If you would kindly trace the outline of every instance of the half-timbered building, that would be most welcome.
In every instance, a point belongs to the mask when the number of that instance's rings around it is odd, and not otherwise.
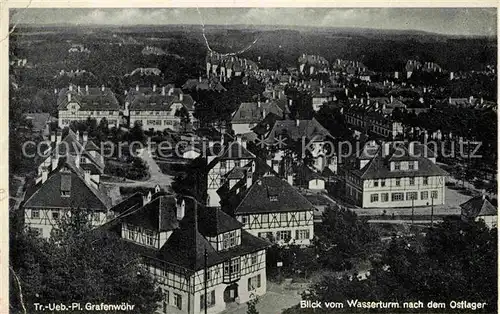
[[[143,263],[154,277],[163,294],[163,298],[157,312],[162,313],[186,313],[193,314],[204,313],[206,308],[208,313],[219,313],[235,303],[244,303],[253,298],[266,293],[266,272],[265,251],[270,243],[252,235],[242,228],[242,224],[219,209],[198,207],[197,201],[191,198],[177,197],[158,190],[154,193],[144,194],[137,193],[111,209],[118,214],[117,218],[102,228],[118,233],[129,248],[140,255]]]
[[[37,231],[42,238],[49,238],[54,228],[57,229],[58,221],[64,216],[70,216],[73,210],[84,210],[88,212],[93,226],[98,226],[104,224],[108,217],[109,210],[112,206],[112,202],[106,193],[99,181],[99,175],[93,175],[90,169],[77,158],[70,155],[57,159],[51,167],[42,167],[40,177],[36,179],[33,185],[28,188],[22,209],[24,212],[24,222],[25,226]]]
[[[309,245],[314,236],[313,217],[314,205],[312,204],[285,180],[273,175],[265,175],[253,183],[249,189],[241,189],[241,192],[230,196],[227,203],[236,218],[243,224],[243,228],[252,234],[259,237],[269,239],[281,245],[293,244],[300,245]]]

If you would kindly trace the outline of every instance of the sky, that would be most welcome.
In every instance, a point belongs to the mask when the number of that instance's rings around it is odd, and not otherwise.
[[[487,36],[496,36],[497,30],[497,14],[495,8],[343,8],[330,9],[326,8],[200,8],[198,12],[196,8],[122,8],[118,9],[98,8],[62,9],[30,8],[11,10],[11,23],[42,24],[107,25],[122,25],[126,26],[141,25],[200,24],[202,18],[205,24],[228,25],[240,24],[255,25],[297,26],[338,27],[352,27],[382,29],[417,30],[450,35]]]

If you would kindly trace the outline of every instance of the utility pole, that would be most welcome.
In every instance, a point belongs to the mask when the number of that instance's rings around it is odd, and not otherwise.
[[[434,198],[433,195],[431,195],[431,228],[433,228],[433,216],[434,204],[434,200],[433,202]],[[430,193],[432,194],[432,192]]]
[[[208,298],[207,291],[207,283],[208,279],[207,274],[207,258],[208,256],[206,248],[205,247],[204,256],[204,295],[205,293],[204,302],[204,313],[207,314],[208,302],[207,303]]]
[[[414,199],[412,196],[412,222],[411,226],[413,227],[414,223]]]

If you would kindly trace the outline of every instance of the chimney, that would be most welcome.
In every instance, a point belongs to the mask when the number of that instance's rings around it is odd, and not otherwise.
[[[408,151],[411,157],[415,155],[414,148],[414,142],[410,142],[408,146]]]
[[[143,196],[143,205],[145,205],[149,203],[151,201],[152,195],[151,191],[150,190],[146,196]]]
[[[139,89],[139,85],[136,85],[136,90],[138,93]]]
[[[390,103],[392,104],[394,102],[394,98],[392,94],[390,97]]]
[[[54,89],[54,94],[57,94],[58,92],[58,90],[56,89]]]
[[[450,96],[448,100],[449,104],[453,103],[452,102],[452,98]]]
[[[469,99],[469,103],[473,104],[472,103],[474,98],[472,97],[474,96],[470,96]]]
[[[83,141],[85,144],[88,140],[88,133],[89,132],[85,131],[83,133]]]
[[[80,133],[78,129],[75,134],[78,142],[80,142]]]
[[[237,143],[241,145],[242,139],[241,135],[240,134],[236,135],[236,137]]]
[[[56,133],[54,132],[52,132],[50,136],[50,140],[53,144],[56,140]]]
[[[166,92],[166,88],[164,85],[162,88],[162,95],[165,96]]]
[[[185,205],[186,207],[185,201],[183,198],[179,205],[177,201],[177,210],[176,217],[177,215],[177,220],[179,220],[179,221],[183,219],[185,215]]]
[[[257,107],[260,108],[261,108],[261,103],[260,98],[257,103]]]
[[[89,88],[87,84],[85,87],[87,94],[89,92]]]
[[[277,91],[273,90],[272,97],[274,100],[276,97],[276,92]]]
[[[320,91],[319,89],[321,95],[322,93],[323,95],[323,87],[320,87]]]
[[[199,77],[199,81],[201,84],[202,79],[201,74]]]
[[[85,183],[86,181],[89,185],[91,182],[91,174],[90,170],[85,170],[84,173],[84,177]]]
[[[298,127],[300,123],[300,120],[298,119],[296,119],[296,127]]]
[[[103,84],[101,87],[101,91],[104,92],[105,91],[105,87]]]
[[[348,90],[349,89],[345,88],[345,95],[348,96]]]
[[[77,88],[77,92],[80,93],[80,86],[78,84]]]
[[[480,99],[480,104],[482,105],[484,102],[484,100],[482,96]]]
[[[156,92],[156,86],[157,88],[156,84],[153,84],[153,92]]]
[[[69,91],[73,91],[73,87],[70,83],[69,87]]]
[[[179,101],[181,101],[182,103],[183,99],[183,94],[182,91],[179,95]]]
[[[42,181],[40,182],[44,183],[46,180],[47,182],[48,176],[49,171],[48,171],[47,167],[42,167]]]
[[[172,96],[173,90],[173,88],[170,88],[168,92],[168,96]]]
[[[62,140],[62,131],[60,130],[58,130],[56,136],[56,143],[59,144]]]
[[[390,151],[390,143],[383,143],[384,152],[383,150],[384,156],[382,157],[388,156]]]
[[[57,156],[58,152],[56,151],[51,157],[51,170],[53,171],[57,168],[58,162],[59,160]]]
[[[246,180],[246,187],[247,189],[251,187],[252,185],[252,173],[248,171],[247,173]]]
[[[288,176],[287,174],[287,182],[292,186],[293,186],[294,180],[293,175],[289,174]]]
[[[68,92],[67,97],[68,102],[71,102],[71,93],[69,93]]]

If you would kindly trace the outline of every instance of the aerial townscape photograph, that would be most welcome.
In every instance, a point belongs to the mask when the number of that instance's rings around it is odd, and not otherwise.
[[[9,8],[8,53],[8,98],[8,151],[8,220],[8,255],[0,259],[8,271],[8,313],[267,314],[386,313],[498,313],[497,155],[497,7],[417,8],[236,7],[86,8]]]

